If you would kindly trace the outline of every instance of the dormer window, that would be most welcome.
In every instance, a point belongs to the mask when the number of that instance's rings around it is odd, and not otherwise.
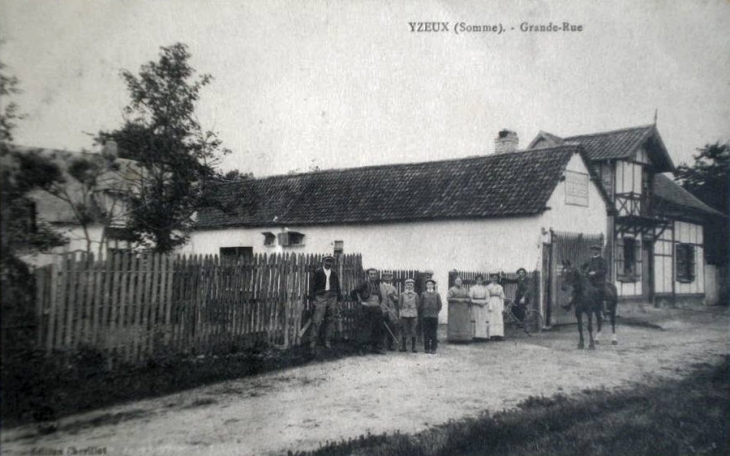
[[[274,233],[270,232],[263,232],[264,240],[264,246],[271,247],[276,245],[276,236]]]

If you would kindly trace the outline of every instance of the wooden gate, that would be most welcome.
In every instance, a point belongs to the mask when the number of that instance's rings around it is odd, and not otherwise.
[[[548,269],[545,275],[548,279],[548,296],[546,316],[546,322],[550,325],[575,323],[574,309],[567,311],[562,308],[569,300],[569,291],[561,290],[563,270],[562,263],[565,259],[579,267],[591,257],[590,246],[598,244],[603,245],[605,237],[601,234],[595,235],[552,231],[549,258],[544,264]]]

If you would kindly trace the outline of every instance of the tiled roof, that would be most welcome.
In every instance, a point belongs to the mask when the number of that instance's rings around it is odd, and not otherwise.
[[[589,161],[601,161],[615,159],[624,159],[631,158],[636,151],[644,144],[648,144],[648,148],[652,161],[659,172],[674,171],[674,166],[655,125],[646,125],[605,132],[567,137],[562,138],[546,132],[541,132],[536,139],[541,138],[552,144],[580,143],[584,147]]]
[[[627,158],[631,157],[638,147],[654,130],[654,125],[644,126],[600,133],[574,136],[562,138],[567,141],[573,141],[581,143],[585,148],[588,158],[593,161]]]
[[[573,154],[582,152],[580,146],[563,146],[553,148],[434,162],[387,165],[278,176],[219,184],[217,199],[231,210],[226,212],[211,208],[198,213],[198,229],[240,226],[304,225],[393,222],[418,220],[508,217],[537,214],[543,211],[566,166]]]
[[[653,178],[654,198],[661,200],[659,206],[660,207],[681,209],[685,210],[689,209],[695,212],[705,215],[712,215],[723,216],[724,214],[710,207],[665,175],[657,174]],[[669,203],[668,207],[663,203]]]

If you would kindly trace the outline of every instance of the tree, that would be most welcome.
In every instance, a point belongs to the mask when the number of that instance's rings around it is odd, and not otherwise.
[[[133,178],[127,198],[129,214],[126,227],[140,243],[159,252],[168,252],[187,241],[194,215],[200,208],[216,204],[207,191],[210,184],[220,178],[214,167],[218,162],[220,154],[228,153],[214,132],[204,130],[194,116],[201,89],[211,83],[212,77],[206,73],[195,79],[195,71],[189,64],[190,54],[184,44],[178,43],[168,47],[162,47],[158,61],[142,65],[138,76],[123,70],[122,75],[130,94],[131,102],[125,109],[126,118],[122,127],[114,131],[100,132],[96,141],[114,140],[118,144],[120,157],[137,161],[141,169]]]
[[[677,179],[684,188],[709,206],[721,212],[727,216],[713,218],[706,227],[704,239],[707,245],[707,254],[708,262],[721,265],[727,265],[729,256],[728,245],[730,238],[728,233],[730,228],[727,215],[730,207],[730,143],[722,144],[718,143],[708,144],[698,150],[699,154],[694,156],[694,164],[690,166],[684,163],[680,164],[677,168]]]
[[[253,173],[243,173],[239,170],[231,170],[219,176],[219,180],[225,182],[238,182],[253,179]]]
[[[21,255],[45,251],[63,244],[65,240],[49,226],[35,219],[34,203],[29,194],[35,190],[48,188],[61,178],[61,172],[52,162],[34,157],[28,158],[13,149],[13,129],[21,118],[16,104],[9,99],[19,91],[17,78],[7,74],[5,65],[0,62],[0,319],[3,325],[1,347],[2,353],[2,417],[19,413],[17,402],[9,399],[21,396],[33,398],[34,415],[41,409],[43,393],[33,386],[39,372],[29,367],[29,360],[33,358],[35,338],[36,317],[35,308],[35,280],[27,264],[20,259]]]
[[[19,92],[17,78],[6,73],[6,66],[0,61],[0,97],[2,108],[0,112],[0,180],[1,189],[0,202],[0,252],[4,261],[14,262],[19,255],[48,250],[64,243],[64,239],[48,225],[35,219],[34,204],[28,193],[34,190],[48,188],[61,180],[61,173],[57,166],[47,160],[35,157],[25,157],[14,150],[12,146],[13,137],[12,130],[23,116],[19,113],[17,104],[13,101],[8,101],[11,97]]]

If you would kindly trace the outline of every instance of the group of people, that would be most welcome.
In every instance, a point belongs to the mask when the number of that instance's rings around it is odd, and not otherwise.
[[[392,272],[384,271],[378,281],[378,271],[372,268],[367,270],[367,279],[358,285],[350,294],[351,298],[359,303],[357,319],[359,330],[356,338],[361,350],[368,349],[375,354],[384,354],[384,348],[394,351],[399,340],[401,352],[406,352],[410,340],[410,350],[414,353],[418,351],[416,346],[418,321],[420,316],[423,330],[424,352],[435,353],[438,347],[437,333],[439,312],[442,308],[441,295],[435,290],[436,282],[432,279],[426,280],[426,290],[419,295],[415,290],[415,282],[412,278],[405,281],[405,290],[400,294],[392,282],[393,276]],[[324,325],[324,347],[330,347],[334,331],[333,318],[336,311],[337,302],[343,299],[338,276],[332,268],[335,257],[328,255],[323,258],[323,265],[315,271],[314,276],[310,283],[310,299],[314,305],[312,329],[311,347],[316,348],[323,323]]]
[[[441,296],[436,290],[436,281],[430,278],[425,283],[425,291],[419,294],[415,290],[415,282],[412,278],[405,281],[405,289],[400,294],[393,284],[393,272],[383,271],[379,281],[378,270],[372,268],[367,270],[367,278],[350,293],[350,297],[359,304],[356,318],[359,328],[356,339],[362,349],[366,349],[382,355],[384,348],[406,352],[410,341],[410,350],[416,353],[417,330],[420,317],[423,332],[424,352],[434,354],[438,348],[438,316],[443,307]],[[474,340],[504,340],[504,323],[503,316],[505,296],[504,289],[500,284],[501,274],[490,274],[490,283],[484,286],[484,276],[476,276],[476,285],[467,290],[461,278],[457,276],[447,294],[447,303],[469,303],[471,314],[472,332]],[[324,323],[324,347],[330,347],[334,329],[333,321],[337,303],[343,299],[337,274],[333,270],[334,256],[328,255],[323,258],[323,265],[316,270],[310,284],[310,298],[314,305],[314,312],[310,344],[312,348],[316,347]],[[523,314],[530,301],[530,288],[527,283],[525,268],[517,271],[517,289],[513,311],[517,315]]]
[[[396,344],[400,340],[400,352],[406,352],[409,340],[411,352],[418,352],[416,347],[418,319],[420,315],[423,329],[424,351],[428,353],[437,353],[437,340],[438,315],[442,308],[441,297],[435,289],[436,282],[432,279],[426,280],[426,290],[419,295],[415,291],[415,282],[412,278],[405,281],[405,290],[400,294],[393,284],[393,273],[385,270],[378,282],[378,271],[372,268],[367,271],[368,277],[351,292],[351,298],[361,304],[361,325],[358,340],[362,348],[369,348],[373,353],[382,354],[384,347],[392,351],[396,349]]]
[[[483,274],[477,275],[475,279],[476,283],[467,291],[463,284],[462,278],[457,276],[454,281],[454,286],[448,290],[447,302],[457,304],[467,304],[469,308],[471,339],[475,341],[504,340],[504,328],[505,292],[501,283],[516,283],[517,287],[512,311],[516,318],[523,319],[525,315],[525,311],[531,303],[531,288],[528,283],[527,272],[523,267],[517,270],[517,279],[507,279],[500,273],[493,273],[489,275],[489,283],[485,286]]]

